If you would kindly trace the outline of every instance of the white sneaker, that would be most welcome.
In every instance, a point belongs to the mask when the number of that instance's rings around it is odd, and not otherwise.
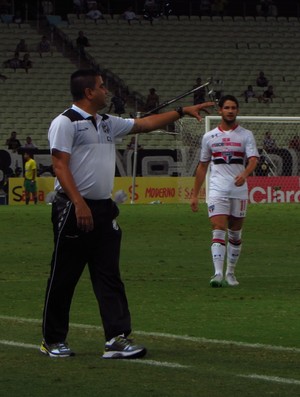
[[[223,286],[223,275],[219,273],[215,274],[211,279],[210,282],[210,286],[214,288],[218,288]]]
[[[227,275],[226,273],[225,280],[228,286],[235,286],[239,285],[239,283],[236,278],[234,274],[235,273],[228,273]]]
[[[119,359],[126,358],[124,359],[135,358],[139,358],[144,356],[147,352],[146,347],[139,345],[135,345],[131,340],[127,338],[123,335],[120,335],[106,342],[105,347],[104,353],[103,353],[102,357],[106,359]]]

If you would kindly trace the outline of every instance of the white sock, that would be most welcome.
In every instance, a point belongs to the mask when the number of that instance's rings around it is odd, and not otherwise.
[[[235,268],[239,258],[241,251],[242,246],[241,241],[241,236],[242,232],[241,230],[237,231],[233,231],[229,229],[228,228],[228,233],[227,254],[227,265],[226,274],[235,272]]]
[[[226,252],[225,240],[226,232],[222,230],[213,230],[213,235],[211,249],[212,258],[215,272],[215,274],[221,274],[223,277],[223,274],[224,260]]]

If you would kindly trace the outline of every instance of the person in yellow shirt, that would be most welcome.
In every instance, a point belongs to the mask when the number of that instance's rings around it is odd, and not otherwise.
[[[37,172],[37,168],[35,160],[33,159],[31,154],[27,152],[24,153],[25,167],[25,179],[24,183],[25,195],[25,199],[26,205],[28,205],[30,200],[30,195],[31,193],[35,204],[37,204],[37,186],[36,182]]]

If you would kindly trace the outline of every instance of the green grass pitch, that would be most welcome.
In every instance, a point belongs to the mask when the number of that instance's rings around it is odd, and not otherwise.
[[[276,204],[250,205],[243,232],[243,249],[236,273],[241,285],[236,288],[210,289],[209,281],[213,271],[210,253],[211,232],[205,204],[201,204],[199,213],[192,213],[188,205],[121,205],[119,222],[123,232],[121,269],[127,292],[133,323],[133,336],[137,343],[145,344],[149,354],[142,360],[103,360],[101,356],[104,340],[96,302],[87,271],[83,274],[76,290],[70,316],[71,323],[68,341],[77,354],[71,359],[51,359],[40,354],[38,348],[41,341],[41,321],[45,289],[52,249],[52,233],[50,219],[51,207],[46,205],[12,206],[0,206],[1,237],[0,260],[0,360],[1,364],[0,395],[8,397],[46,397],[56,395],[63,397],[148,397],[228,397],[232,395],[242,397],[295,397],[300,395],[300,274],[299,257],[300,245],[299,230],[300,204]]]

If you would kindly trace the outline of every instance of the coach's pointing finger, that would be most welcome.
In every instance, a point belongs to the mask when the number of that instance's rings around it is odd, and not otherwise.
[[[203,120],[202,119],[201,115],[198,113],[202,110],[203,110],[207,113],[210,113],[205,109],[207,108],[215,106],[215,103],[213,102],[203,102],[205,103],[198,104],[193,106],[185,107],[183,109],[185,115],[189,115],[196,118],[199,121]]]

